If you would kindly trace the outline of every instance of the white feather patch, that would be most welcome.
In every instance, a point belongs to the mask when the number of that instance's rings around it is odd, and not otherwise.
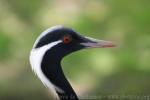
[[[48,79],[44,74],[42,71],[41,66],[41,64],[43,57],[47,50],[62,42],[62,40],[58,40],[58,41],[53,42],[42,47],[34,49],[34,47],[31,51],[30,56],[30,62],[32,69],[36,74],[45,86],[49,88],[54,92],[55,90],[56,89],[61,92],[65,92],[64,91],[50,82],[50,80],[48,80]]]
[[[41,64],[43,57],[47,50],[62,42],[61,40],[56,41],[41,47],[37,48],[35,48],[37,44],[40,40],[40,39],[49,33],[58,29],[60,29],[64,27],[61,25],[56,25],[58,26],[54,26],[50,28],[49,28],[40,34],[40,35],[36,40],[33,46],[33,49],[31,50],[30,57],[30,61],[31,67],[34,72],[39,78],[45,86],[51,89],[53,93],[54,92],[55,94],[55,89],[60,92],[62,92],[60,93],[64,92],[63,90],[51,83],[48,79],[44,74],[41,69]]]

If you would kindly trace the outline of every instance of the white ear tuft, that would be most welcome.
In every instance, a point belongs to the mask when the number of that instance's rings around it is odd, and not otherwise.
[[[59,88],[52,84],[44,74],[42,71],[41,66],[42,60],[47,50],[51,49],[53,47],[58,44],[62,42],[63,41],[60,40],[53,42],[42,47],[34,49],[34,47],[31,51],[30,56],[30,62],[32,69],[36,74],[38,77],[46,87],[50,88],[52,91],[55,91],[55,89]]]

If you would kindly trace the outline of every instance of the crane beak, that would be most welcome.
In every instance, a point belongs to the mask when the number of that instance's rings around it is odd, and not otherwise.
[[[87,37],[84,37],[84,42],[80,43],[80,45],[84,46],[86,48],[104,48],[111,47],[115,47],[116,45],[110,41],[100,40],[95,39]]]

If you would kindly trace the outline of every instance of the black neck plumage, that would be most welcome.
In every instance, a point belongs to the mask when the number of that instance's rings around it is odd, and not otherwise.
[[[42,71],[47,78],[48,78],[50,82],[56,86],[58,88],[55,88],[56,91],[60,99],[61,100],[78,100],[78,98],[76,94],[73,89],[64,75],[62,68],[60,63],[62,58],[58,57],[59,56],[56,56],[60,54],[54,55],[57,53],[51,52],[50,50],[46,52],[43,58],[41,66]],[[60,87],[60,91],[59,89]]]

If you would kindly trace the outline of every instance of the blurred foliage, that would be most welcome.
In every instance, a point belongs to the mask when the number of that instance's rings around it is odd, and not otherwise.
[[[11,46],[10,48],[11,42],[11,38],[3,33],[1,31],[0,38],[0,56],[1,54],[0,58],[1,60],[5,59],[5,58],[10,56],[9,53],[10,55],[10,50]]]
[[[42,84],[34,75],[31,70],[28,58],[29,58],[30,51],[35,40],[38,35],[47,28],[55,25],[60,24],[74,29],[84,35],[100,39],[103,39],[115,41],[118,46],[115,48],[101,49],[83,50],[72,54],[64,58],[62,63],[64,71],[66,75],[69,79],[72,85],[79,95],[82,96],[90,95],[92,96],[115,95],[150,95],[150,82],[149,78],[150,68],[150,16],[150,0],[123,0],[125,1],[117,0],[42,0],[0,0],[0,100],[47,100],[53,97]],[[105,97],[101,100],[112,100],[112,99]]]

